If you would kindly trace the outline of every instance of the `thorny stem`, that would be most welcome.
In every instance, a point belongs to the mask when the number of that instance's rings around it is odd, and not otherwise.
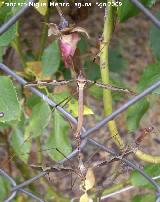
[[[100,55],[100,69],[101,73],[102,83],[107,84],[109,84],[109,71],[108,56],[108,52],[110,40],[113,32],[114,24],[114,9],[112,6],[108,6],[107,9],[107,16],[105,16],[104,29],[102,37],[102,41],[100,45],[100,50],[102,50],[101,54]],[[114,120],[110,121],[108,123],[109,130],[112,137],[117,146],[121,148],[122,149],[124,148],[124,144],[123,141],[120,136],[117,129],[116,124]],[[112,100],[111,91],[109,90],[104,89],[103,92],[103,98],[104,108],[104,112],[106,116],[110,115],[112,112]]]
[[[104,28],[103,32],[102,41],[100,46],[100,50],[103,50],[100,55],[100,67],[102,82],[105,84],[109,84],[109,73],[108,54],[110,40],[112,35],[115,22],[114,21],[114,9],[112,6],[108,6],[107,9],[107,16],[105,16]],[[116,124],[114,120],[108,122],[108,125],[111,136],[116,144],[120,149],[124,149],[125,145],[123,141],[118,132]],[[111,91],[109,90],[104,89],[103,91],[103,95],[104,111],[106,116],[109,116],[111,113],[112,115],[112,100]],[[143,152],[138,149],[135,153],[136,156],[140,159],[147,162],[155,164],[158,163],[160,163],[160,156],[154,156]]]

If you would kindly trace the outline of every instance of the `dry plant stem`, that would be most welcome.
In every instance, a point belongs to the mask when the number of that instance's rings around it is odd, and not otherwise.
[[[107,84],[109,84],[109,74],[108,55],[109,45],[111,37],[113,32],[114,22],[114,9],[112,6],[108,6],[107,11],[107,16],[105,16],[104,28],[103,35],[102,39],[103,39],[101,43],[100,50],[104,47],[102,52],[101,53],[100,58],[100,62],[102,83]],[[124,149],[125,145],[121,137],[120,136],[116,126],[116,124],[114,120],[108,122],[108,125],[110,133],[113,139],[116,144],[120,149]],[[111,92],[112,91],[104,89],[106,90],[103,90],[103,97],[104,109],[105,115],[110,116],[108,115],[112,114],[112,99]],[[160,163],[160,156],[154,156],[143,152],[138,149],[139,150],[135,151],[135,155],[140,159],[147,162],[155,164]],[[106,44],[106,46],[103,45]]]

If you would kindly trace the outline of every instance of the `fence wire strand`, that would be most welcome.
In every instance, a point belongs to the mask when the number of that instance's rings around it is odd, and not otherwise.
[[[91,144],[105,151],[110,154],[115,156],[117,154],[112,150],[110,149],[90,138],[87,137],[92,133],[96,131],[106,124],[109,121],[113,119],[124,111],[130,106],[137,102],[153,91],[159,87],[160,87],[160,81],[158,81],[148,88],[127,102],[116,110],[110,115],[108,116],[98,123],[93,127],[87,130],[83,127],[83,133],[81,137],[83,139],[81,147],[82,150],[87,144]],[[4,170],[0,169],[0,174],[6,178],[10,183],[12,187],[10,196],[6,199],[5,200],[4,202],[8,202],[13,200],[16,196],[18,192],[21,192],[29,196],[39,202],[44,202],[44,200],[40,198],[33,194],[29,191],[22,189],[24,187],[39,179],[40,177],[44,176],[48,173],[44,171],[39,173],[39,174],[28,180],[18,185],[16,183],[12,177],[7,174]],[[40,97],[45,101],[51,106],[56,108],[59,111],[68,119],[74,124],[76,125],[77,121],[70,113],[66,112],[63,108],[59,106],[45,95],[38,90],[32,87],[28,88],[36,95]],[[156,188],[157,192],[157,198],[156,202],[160,202],[160,186],[157,184],[155,180],[150,177],[142,170],[126,158],[125,157],[121,160],[131,167],[136,170],[143,176]],[[12,17],[0,27],[0,36],[4,33],[26,12],[29,7],[28,5],[27,5],[23,7]],[[129,0],[140,9],[159,29],[160,27],[160,20],[157,19],[142,3],[137,0]],[[0,64],[0,69],[7,74],[11,76],[15,79],[21,84],[24,85],[26,82],[23,78],[19,76],[4,64]],[[78,152],[76,148],[72,153],[68,155],[65,159],[58,163],[63,163],[69,159],[73,158]],[[34,2],[37,0],[30,0],[26,2]]]

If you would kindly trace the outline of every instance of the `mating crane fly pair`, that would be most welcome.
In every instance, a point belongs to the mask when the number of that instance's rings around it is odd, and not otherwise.
[[[89,36],[87,32],[84,28],[80,27],[76,27],[75,25],[69,25],[68,21],[65,19],[60,8],[57,6],[57,10],[60,16],[60,22],[58,26],[57,25],[53,23],[49,23],[48,26],[49,26],[48,35],[54,35],[58,37],[60,50],[63,62],[64,62],[66,68],[72,67],[71,68],[71,70],[74,74],[74,78],[68,81],[64,80],[59,81],[55,80],[46,80],[29,82],[25,85],[26,87],[43,86],[49,86],[47,85],[55,86],[68,85],[69,83],[73,83],[73,82],[77,84],[78,100],[78,115],[77,128],[74,135],[75,137],[78,151],[79,163],[79,164],[83,165],[79,162],[83,162],[79,159],[81,158],[80,153],[80,146],[81,142],[80,137],[81,131],[83,124],[83,115],[84,107],[83,103],[84,97],[84,89],[88,83],[90,85],[96,84],[95,85],[104,89],[106,89],[119,92],[126,93],[133,95],[134,93],[131,91],[127,89],[116,87],[109,84],[104,84],[99,82],[86,79],[83,70],[80,60],[79,53],[77,46],[77,44],[80,39],[79,32],[85,34],[89,39]]]

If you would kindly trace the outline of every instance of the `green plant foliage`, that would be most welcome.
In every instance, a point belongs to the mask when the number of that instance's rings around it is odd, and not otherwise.
[[[151,85],[156,82],[159,81],[160,75],[160,64],[159,62],[155,64],[151,64],[146,67],[142,75],[138,84],[137,91],[138,89],[138,92],[144,91],[143,90]],[[160,94],[160,88],[158,88],[158,89],[153,92],[153,93]]]
[[[55,41],[54,41],[45,49],[43,54],[42,57],[42,72],[44,76],[45,74],[45,76],[54,74],[58,69],[60,65],[61,58],[60,56],[60,52],[58,42],[56,39]]]
[[[147,179],[143,177],[140,173],[136,171],[132,171],[131,176],[131,184],[136,187],[145,187],[151,189],[155,188],[153,187],[154,186],[150,184],[148,180],[145,180]],[[152,177],[154,177],[160,174],[160,166],[158,165],[147,165],[146,167],[145,165],[144,172],[147,174]]]
[[[160,34],[160,29],[158,28],[154,25],[152,25],[150,29],[149,39],[150,45],[154,55],[157,59],[158,60],[160,60],[160,44],[159,46],[160,42],[160,36],[159,38]],[[158,12],[156,16],[160,19],[160,12]]]
[[[5,201],[3,200],[7,197],[9,189],[10,184],[9,186],[9,181],[7,181],[7,179],[1,176],[0,177],[0,188],[1,186],[0,191],[0,201]]]
[[[114,86],[117,86],[123,88],[128,88],[128,87],[122,80],[119,74],[111,72],[110,73],[110,84]],[[90,91],[91,95],[98,99],[101,99],[103,95],[103,88],[98,87],[94,85],[89,88],[89,93]],[[113,100],[116,101],[120,100],[123,96],[124,94],[119,92],[113,91],[112,92]],[[100,80],[99,82],[101,82]]]
[[[133,131],[137,129],[139,126],[140,121],[144,115],[147,111],[149,107],[149,102],[146,97],[142,100],[141,100],[129,108],[127,115],[127,126],[129,131]],[[155,63],[157,64],[151,64],[146,67],[143,73],[137,86],[137,92],[141,92],[148,87],[157,81],[159,81],[160,75],[160,63]],[[152,93],[160,94],[160,89],[159,88]]]
[[[0,46],[8,46],[12,40],[16,37],[16,24],[15,24],[11,26],[5,33],[0,36]]]
[[[15,153],[13,154],[15,158],[15,154],[23,161],[26,163],[27,163],[29,155],[29,154],[31,147],[31,139],[28,138],[27,140],[24,136],[24,135],[23,131],[19,130],[20,129],[15,129],[12,134],[11,137],[10,141],[10,145],[11,145]]]
[[[122,2],[122,7],[121,5],[118,9],[118,15],[120,22],[123,22],[129,18],[134,16],[138,14],[139,13],[139,9],[132,3],[131,4],[130,0],[124,0],[120,1]],[[156,1],[150,0],[141,0],[141,3],[143,3],[143,5],[151,7],[155,2]]]
[[[98,64],[94,63],[90,60],[86,60],[84,64],[84,68],[85,72],[87,78],[91,80],[98,80],[100,77],[100,68]]]
[[[140,121],[144,115],[147,111],[149,107],[149,103],[145,97],[144,99],[142,99],[130,107],[129,108],[128,112],[127,113],[127,126],[129,131],[135,131],[139,126]]]
[[[83,54],[87,51],[88,45],[86,38],[86,37],[81,36],[81,40],[78,42],[78,46],[76,46],[80,49],[80,53]]]
[[[141,194],[143,195],[138,195],[134,196],[134,199],[133,197],[132,202],[155,202],[156,200],[156,199],[155,195],[149,194]]]
[[[56,103],[60,103],[63,102],[62,105],[66,111],[68,111],[72,116],[77,117],[78,115],[78,101],[68,93],[66,92],[63,93],[55,94],[54,95],[52,98]],[[93,114],[93,111],[91,109],[84,105],[84,115],[88,115]],[[68,101],[64,99],[69,98],[69,100]],[[68,102],[67,103],[67,104],[64,103]]]
[[[49,123],[51,115],[51,111],[47,103],[42,101],[41,102],[32,107],[32,112],[31,116],[29,120],[29,123],[25,130],[25,138],[31,137],[34,138],[39,136],[42,135],[43,132],[46,127]]]
[[[4,112],[4,117],[0,119],[0,122],[7,122],[15,120],[18,120],[20,116],[20,112],[21,112],[19,103],[14,86],[13,85],[10,78],[6,76],[0,76],[0,111]]]
[[[0,47],[0,63],[2,63],[3,53],[4,51],[4,47]]]
[[[113,72],[120,72],[126,68],[128,64],[127,60],[124,59],[122,55],[120,50],[109,49],[109,69]]]
[[[49,148],[58,148],[63,154],[67,156],[72,150],[72,148],[69,140],[68,133],[69,125],[60,114],[59,112],[55,111],[53,116],[53,128],[51,133],[46,141],[45,146],[46,144],[46,148],[48,148],[47,152],[48,154],[53,160],[58,161],[62,160],[64,157],[64,156],[55,150]]]

